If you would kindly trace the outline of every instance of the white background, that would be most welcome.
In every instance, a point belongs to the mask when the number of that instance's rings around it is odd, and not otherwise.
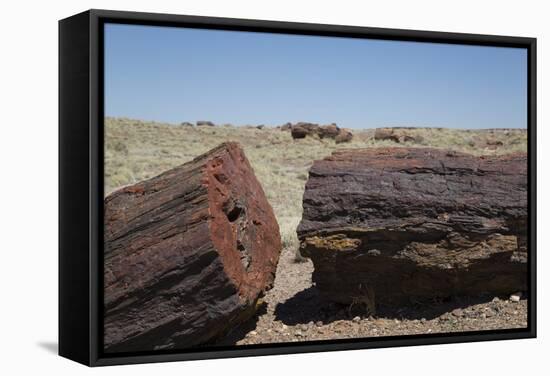
[[[2,95],[0,130],[0,224],[0,375],[11,375],[40,373],[58,375],[103,374],[163,374],[170,375],[251,374],[257,375],[330,374],[342,375],[349,372],[360,374],[485,375],[503,375],[540,374],[549,368],[549,313],[548,308],[549,276],[547,228],[550,222],[546,215],[550,208],[548,199],[549,177],[546,168],[550,163],[550,147],[547,112],[549,82],[548,77],[550,39],[549,12],[544,7],[545,1],[397,1],[355,2],[340,0],[328,2],[291,0],[247,1],[242,0],[224,1],[197,0],[175,1],[96,1],[11,1],[2,3],[0,88]],[[90,369],[55,355],[57,338],[57,115],[57,20],[90,8],[97,8],[304,22],[538,37],[538,189],[539,339],[295,355],[187,362]]]

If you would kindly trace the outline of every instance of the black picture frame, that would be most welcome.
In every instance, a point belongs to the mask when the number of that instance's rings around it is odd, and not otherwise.
[[[453,33],[285,22],[99,10],[90,10],[59,21],[59,355],[89,366],[264,355],[421,345],[528,338],[536,338],[536,78],[536,38]],[[488,46],[518,47],[527,49],[528,63],[527,121],[528,125],[528,188],[529,238],[528,287],[530,294],[528,305],[528,325],[527,329],[493,330],[474,332],[420,335],[325,341],[208,348],[144,353],[107,355],[102,352],[102,274],[103,181],[103,25],[107,22],[132,24],[248,31],[388,40],[411,41]]]

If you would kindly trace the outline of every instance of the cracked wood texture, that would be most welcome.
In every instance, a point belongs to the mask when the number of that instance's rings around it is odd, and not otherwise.
[[[338,151],[323,160],[315,161],[310,171],[303,199],[303,218],[297,230],[302,255],[311,258],[314,264],[313,280],[320,291],[329,299],[346,304],[364,304],[371,309],[376,304],[393,305],[460,295],[505,294],[526,290],[527,280],[527,158],[525,153],[496,156],[477,157],[462,153],[422,148],[380,148]]]
[[[272,209],[241,147],[236,143],[225,143],[190,162],[165,172],[156,177],[119,190],[105,198],[104,267],[104,348],[106,352],[120,352],[186,348],[211,342],[254,314],[259,297],[272,285],[281,247],[279,228]]]

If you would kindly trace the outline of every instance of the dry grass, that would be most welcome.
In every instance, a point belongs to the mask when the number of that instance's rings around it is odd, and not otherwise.
[[[218,126],[214,127],[192,127],[141,121],[123,118],[105,118],[105,194],[123,186],[153,177],[165,170],[184,163],[226,141],[236,141],[241,144],[276,214],[281,230],[283,245],[287,248],[297,249],[298,242],[295,231],[302,214],[301,201],[309,169],[313,161],[329,155],[335,150],[345,148],[364,148],[384,146],[426,146],[456,150],[476,154],[499,154],[527,150],[527,132],[519,130],[486,131],[427,128],[407,130],[412,135],[422,135],[423,142],[397,144],[392,141],[374,141],[374,130],[354,130],[354,139],[349,143],[337,144],[332,140],[312,138],[293,140],[289,132],[267,127],[261,130],[251,127]],[[488,141],[500,141],[502,145],[495,148],[487,145]]]

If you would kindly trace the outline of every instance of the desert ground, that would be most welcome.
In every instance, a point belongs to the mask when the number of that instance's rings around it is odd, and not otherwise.
[[[310,137],[294,140],[289,132],[276,127],[238,126],[233,125],[197,126],[151,122],[121,118],[105,118],[105,196],[122,187],[154,176],[166,170],[189,161],[225,141],[236,141],[241,144],[272,207],[279,223],[283,245],[274,286],[263,299],[263,304],[254,318],[229,334],[220,344],[247,344],[426,333],[514,328],[527,327],[527,297],[511,296],[485,296],[459,300],[443,301],[391,310],[379,309],[374,317],[351,307],[344,307],[333,304],[321,304],[320,298],[311,281],[312,263],[299,255],[296,228],[302,216],[302,197],[309,170],[314,160],[325,158],[337,149],[368,148],[384,146],[432,147],[461,151],[477,155],[508,153],[527,150],[527,132],[518,129],[496,130],[458,130],[442,128],[418,128],[405,130],[415,141],[397,143],[389,140],[374,140],[374,129],[354,130],[352,142],[337,143],[333,140]]]

